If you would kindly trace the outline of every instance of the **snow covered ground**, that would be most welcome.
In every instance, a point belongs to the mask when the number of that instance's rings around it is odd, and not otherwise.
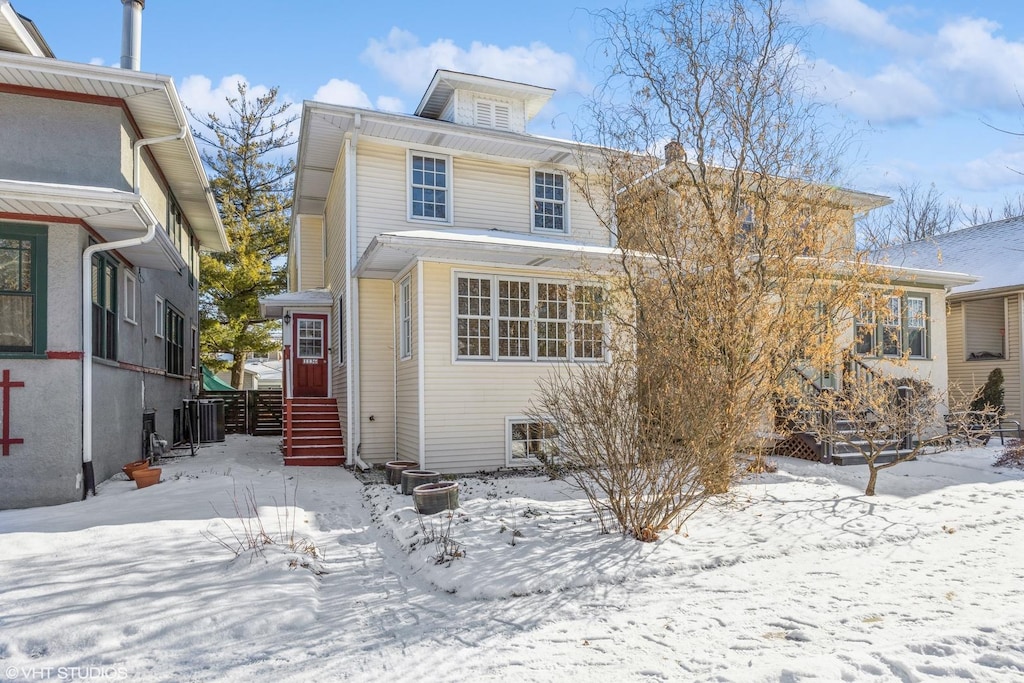
[[[421,526],[410,500],[385,484],[363,485],[342,468],[282,468],[275,438],[230,437],[226,443],[202,448],[197,457],[164,462],[163,483],[141,490],[119,477],[101,484],[98,497],[62,506],[0,512],[0,680],[301,681],[560,681],[705,680],[728,681],[837,681],[1024,680],[1024,472],[992,468],[999,446],[938,454],[882,473],[877,498],[862,497],[866,471],[781,459],[778,473],[746,479],[728,496],[700,509],[679,535],[667,534],[651,545],[599,533],[593,513],[566,484],[538,476],[461,478],[461,503],[449,532],[465,556],[438,566],[436,545],[422,537],[442,531],[440,517]],[[267,530],[309,539],[325,555],[320,560],[279,546],[235,559],[214,537],[230,542],[242,528],[232,501],[252,492]]]

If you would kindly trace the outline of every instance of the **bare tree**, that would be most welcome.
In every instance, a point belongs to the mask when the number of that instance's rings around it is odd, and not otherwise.
[[[950,399],[936,391],[926,382],[910,378],[870,379],[846,382],[841,391],[826,391],[819,396],[814,422],[802,425],[802,429],[817,434],[818,438],[836,445],[844,445],[864,458],[870,473],[864,495],[874,496],[879,472],[917,458],[937,447],[947,447],[951,439],[975,440],[990,433],[995,420],[995,411],[966,411],[966,402],[953,400],[944,419],[940,411],[947,408]]]
[[[606,370],[585,370],[560,377],[546,388],[538,412],[550,414],[563,433],[584,424],[566,450],[595,480],[601,468],[618,472],[621,464],[650,463],[614,494],[643,507],[656,503],[659,513],[632,523],[631,512],[618,519],[625,529],[642,538],[665,527],[670,516],[728,489],[739,470],[737,451],[757,448],[779,383],[799,362],[814,369],[833,365],[837,338],[849,324],[853,305],[871,268],[856,259],[852,212],[885,203],[883,199],[839,190],[841,141],[826,139],[816,122],[817,106],[803,96],[797,51],[802,31],[787,21],[777,0],[707,0],[693,3],[663,2],[641,9],[606,10],[598,14],[606,31],[605,47],[614,64],[593,102],[591,135],[605,152],[599,163],[589,156],[576,180],[621,247],[616,275],[610,278],[607,316],[624,335],[613,340],[614,364]],[[605,409],[612,397],[595,388],[615,377],[630,388],[615,393],[625,425]],[[604,421],[624,431],[622,448],[609,448]],[[652,154],[665,146],[664,160]]]
[[[894,203],[884,209],[873,213],[860,222],[861,244],[868,248],[880,248],[906,242],[921,240],[948,232],[956,226],[961,214],[961,207],[955,202],[946,200],[932,183],[925,189],[917,182],[907,185],[899,185]]]
[[[985,208],[976,206],[961,209],[964,223],[969,226],[978,225],[995,221],[1024,216],[1024,192],[1013,197],[1005,197],[999,212],[990,207]]]

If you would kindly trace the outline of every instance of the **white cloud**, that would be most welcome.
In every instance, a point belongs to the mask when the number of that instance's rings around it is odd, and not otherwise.
[[[1009,41],[997,35],[1000,25],[989,20],[964,18],[946,24],[939,30],[931,59],[937,76],[949,84],[962,104],[978,103],[1001,107],[1020,106],[1017,94],[1024,82],[1024,43]]]
[[[236,74],[223,77],[215,87],[210,78],[198,74],[188,76],[182,79],[179,89],[179,95],[184,105],[198,118],[198,122],[192,121],[193,128],[201,129],[209,114],[215,114],[224,124],[234,115],[226,98],[238,98],[238,83],[244,83],[247,89],[247,96],[251,99],[267,95],[270,91],[269,87],[261,84],[251,85],[244,75]],[[277,105],[288,105],[288,109],[277,119],[280,123],[289,116],[297,116],[300,112],[292,100],[279,94],[277,100]],[[294,138],[298,132],[299,122],[296,118],[286,129]],[[197,144],[202,145],[197,139]]]
[[[405,111],[404,102],[400,99],[395,97],[385,96],[377,97],[376,106],[378,110],[390,112],[398,112],[400,113]]]
[[[1024,150],[1013,150],[997,149],[983,157],[972,160],[958,167],[953,174],[956,181],[968,190],[981,191],[1000,190],[1004,188],[1018,192],[1024,177]]]
[[[837,102],[842,108],[877,122],[899,121],[944,114],[960,109],[1014,109],[1020,106],[1017,92],[1024,91],[1024,42],[1009,40],[1000,34],[1001,25],[988,19],[959,17],[947,21],[932,32],[911,33],[895,26],[890,15],[868,7],[860,0],[809,0],[808,15],[826,26],[851,36],[862,44],[883,48],[871,54],[883,60],[883,65],[870,73],[853,71],[821,63],[813,82],[825,99]]]
[[[208,113],[213,113],[225,121],[230,113],[230,108],[226,99],[238,97],[238,83],[244,83],[250,97],[259,97],[267,94],[270,89],[263,85],[251,85],[244,75],[236,74],[223,77],[215,87],[210,78],[198,74],[185,77],[180,83],[179,94],[184,104],[203,120]],[[287,101],[281,98],[282,103]]]
[[[916,45],[919,39],[893,25],[886,14],[870,7],[859,0],[809,0],[807,8],[809,18],[866,42],[885,46],[898,51]]]
[[[586,83],[577,70],[575,59],[567,53],[557,52],[543,43],[535,42],[527,46],[500,47],[475,41],[466,50],[449,39],[439,39],[428,45],[421,45],[414,33],[393,27],[385,40],[371,39],[361,57],[406,92],[418,93],[424,90],[437,69],[447,69],[562,89],[581,87]]]
[[[815,60],[809,79],[819,98],[832,103],[871,122],[887,122],[906,121],[938,113],[943,109],[943,103],[929,85],[901,66],[889,64],[870,77],[844,71],[824,60]]]
[[[341,80],[333,78],[325,84],[319,87],[313,96],[314,100],[319,102],[365,108],[371,108],[370,99],[359,85],[347,80]]]
[[[100,57],[94,57],[89,60],[89,64],[96,66],[101,66],[105,65],[105,60]]]

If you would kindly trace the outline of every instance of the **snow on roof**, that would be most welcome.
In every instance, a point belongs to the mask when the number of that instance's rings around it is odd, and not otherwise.
[[[1012,287],[1024,287],[1024,216],[974,226],[926,239],[887,248],[874,252],[882,261],[890,265],[971,273],[979,278],[977,282],[955,287],[954,294]]]

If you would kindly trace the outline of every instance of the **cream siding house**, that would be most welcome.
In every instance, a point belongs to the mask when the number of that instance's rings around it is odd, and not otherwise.
[[[322,396],[338,407],[347,465],[368,466],[400,458],[445,473],[530,465],[551,445],[544,429],[525,418],[540,381],[552,372],[607,360],[606,325],[587,308],[601,285],[581,278],[580,272],[607,269],[616,252],[614,238],[572,183],[572,174],[594,149],[526,133],[527,123],[553,94],[549,89],[448,71],[437,72],[413,116],[311,102],[304,103],[298,146],[292,245],[289,258],[290,292],[261,301],[265,314],[283,319],[286,350],[285,396]],[[907,369],[945,387],[944,294],[949,277],[932,271],[899,269],[893,273],[915,297],[914,312],[927,301],[926,341]],[[853,213],[887,203],[885,198],[849,191],[850,240],[853,244]],[[299,375],[318,362],[329,368],[330,378],[313,392]],[[295,326],[315,315],[323,316],[322,337],[312,345]],[[921,319],[899,313],[903,327]],[[308,354],[322,347],[325,357],[316,360]],[[286,463],[289,451],[286,419]]]
[[[574,326],[574,316],[585,312],[582,296],[591,285],[574,283],[581,262],[605,260],[613,251],[610,235],[571,183],[579,149],[574,143],[526,134],[527,123],[551,97],[548,89],[455,72],[438,71],[413,116],[305,102],[300,133],[293,233],[289,262],[291,292],[264,301],[265,312],[284,318],[286,344],[295,338],[295,317],[317,311],[329,317],[324,330],[331,377],[324,391],[339,407],[348,464],[378,464],[398,457],[446,472],[496,468],[530,462],[540,446],[523,418],[540,379],[556,368],[604,360],[603,324]],[[301,364],[296,346],[292,351],[292,377]]]

